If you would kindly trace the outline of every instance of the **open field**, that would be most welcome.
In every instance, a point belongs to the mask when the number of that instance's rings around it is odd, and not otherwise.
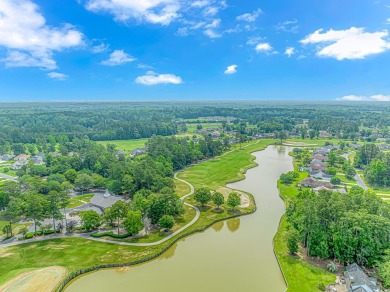
[[[17,234],[20,230],[23,227],[27,227],[31,225],[31,223],[21,223],[23,224],[18,223],[14,223],[13,225],[12,223],[12,228],[13,234]],[[7,221],[0,221],[0,236],[4,235],[2,229],[3,231],[4,226],[9,225],[9,222]]]
[[[201,126],[202,124],[203,129],[212,128],[218,128],[222,127],[222,123],[199,123]],[[197,126],[198,124],[196,123],[192,124],[186,124],[187,128],[187,132],[191,134],[193,134],[196,129],[197,131]]]
[[[71,209],[76,208],[85,204],[89,202],[91,202],[90,201],[94,195],[95,194],[83,194],[85,195],[76,196],[78,197],[71,198],[67,206],[67,209]]]
[[[149,140],[147,139],[139,139],[135,140],[121,140],[101,141],[95,141],[98,143],[104,146],[105,146],[108,144],[114,144],[116,145],[118,150],[123,150],[128,152],[133,150],[137,148],[143,148],[145,147],[145,143]]]

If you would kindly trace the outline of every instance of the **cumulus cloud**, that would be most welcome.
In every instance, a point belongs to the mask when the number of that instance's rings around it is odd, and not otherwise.
[[[224,74],[231,75],[237,73],[237,69],[238,65],[234,65],[236,64],[228,66],[226,70],[225,69]]]
[[[290,57],[295,54],[295,48],[293,47],[287,47],[285,51],[285,56],[286,54],[289,58]]]
[[[104,43],[100,43],[100,44],[92,46],[92,52],[98,54],[96,53],[101,53],[105,52],[109,49],[109,45]]]
[[[60,80],[63,81],[67,79],[68,79],[69,76],[65,74],[57,72],[51,72],[47,74],[48,77],[54,79]]]
[[[52,70],[57,68],[57,64],[53,57],[55,52],[61,51],[65,49],[78,47],[83,45],[83,34],[67,23],[61,27],[55,27],[47,25],[44,17],[40,12],[38,6],[29,0],[0,0],[0,47],[4,47],[9,50],[5,58],[0,59],[8,67],[39,67],[45,69]]]
[[[131,62],[135,61],[137,59],[122,51],[124,50],[115,50],[115,51],[111,53],[109,59],[105,60],[101,62],[103,65],[112,66],[116,66]]]
[[[390,95],[377,94],[379,95],[363,96],[351,95],[340,97],[342,98],[338,98],[338,100],[343,101],[385,101],[389,102],[390,100]]]
[[[144,1],[136,0],[88,0],[86,3],[86,8],[93,12],[105,12],[113,15],[116,21],[120,21],[125,22],[131,19],[134,19],[139,21],[163,25],[167,25],[180,16],[178,12],[180,8],[180,4],[179,0],[142,0]]]
[[[147,85],[145,86],[150,86],[162,84],[175,84],[175,85],[183,83],[183,81],[181,77],[173,74],[159,74],[152,71],[148,71],[145,75],[137,77],[135,81],[138,84]]]
[[[304,38],[301,42],[303,44],[318,44],[317,49],[317,56],[334,58],[338,60],[351,59],[362,59],[370,55],[382,53],[390,49],[390,43],[388,40],[388,34],[387,30],[370,33],[371,32],[365,32],[364,28],[351,27],[350,29],[344,30],[334,30],[332,29],[324,33],[322,28]]]
[[[219,27],[221,23],[221,19],[213,19],[210,23],[205,25],[204,28],[205,26],[204,34],[209,37],[212,38],[219,38],[223,35],[221,33],[217,32],[217,30]]]
[[[255,48],[256,52],[272,52],[273,50],[272,46],[268,43],[261,43],[257,44]]]
[[[256,19],[264,12],[260,9],[257,9],[251,13],[247,13],[240,15],[236,17],[236,20],[241,21],[252,22],[256,21]]]

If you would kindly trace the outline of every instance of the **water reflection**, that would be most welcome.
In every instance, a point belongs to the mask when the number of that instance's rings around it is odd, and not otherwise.
[[[217,232],[221,231],[224,225],[224,223],[225,222],[222,221],[218,222],[213,225],[212,226],[213,229]]]
[[[227,220],[227,226],[228,228],[232,233],[236,231],[240,228],[240,218],[234,218]]]

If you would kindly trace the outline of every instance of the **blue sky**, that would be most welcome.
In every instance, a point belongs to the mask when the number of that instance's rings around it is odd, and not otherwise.
[[[0,101],[29,100],[174,100],[230,99],[327,100],[373,100],[390,101],[390,0],[338,0],[319,1],[315,0],[280,1],[198,0],[76,0],[57,1],[36,0],[0,0]]]

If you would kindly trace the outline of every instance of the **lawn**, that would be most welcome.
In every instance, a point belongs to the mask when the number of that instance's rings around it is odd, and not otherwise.
[[[149,140],[147,139],[138,139],[134,140],[120,140],[102,141],[98,141],[96,142],[104,146],[105,146],[108,144],[114,144],[116,145],[118,150],[123,150],[129,152],[137,148],[143,148],[145,147],[145,143]]]
[[[24,224],[14,223],[16,224],[12,224],[12,228],[13,232],[14,235],[18,233],[22,227],[26,226],[27,227],[31,225],[31,223],[22,223]],[[4,226],[9,225],[9,222],[7,221],[0,221],[0,236],[4,235],[3,234],[2,229],[3,231]]]
[[[86,194],[71,198],[67,206],[67,209],[71,209],[76,208],[85,204],[89,202],[91,202],[90,201],[94,195],[95,194]]]
[[[111,263],[123,263],[138,260],[155,254],[173,243],[179,236],[177,236],[157,246],[145,247],[124,246],[92,241],[80,238],[70,238],[56,239],[32,243],[28,243],[18,246],[0,249],[0,285],[27,270],[38,268],[53,266],[63,266],[70,272],[100,264]],[[227,154],[227,155],[198,165],[187,169],[178,176],[185,178],[193,174],[198,174],[193,180],[196,187],[205,186],[200,180],[206,180],[210,184],[209,188],[220,186],[224,186],[226,182],[240,179],[244,177],[241,171],[245,171],[250,166],[255,165],[249,152],[264,149],[272,140],[267,141],[263,140],[258,143],[253,142],[249,144],[242,150],[237,150]],[[252,212],[255,207],[253,199],[250,195],[251,199],[251,203],[249,207],[245,209],[238,209],[235,213],[225,206],[223,212],[213,212],[214,207],[211,203],[209,207],[202,208],[199,220],[193,225],[186,230],[186,232],[203,229],[217,220],[227,219],[229,217]],[[209,178],[209,173],[205,172],[202,175],[199,171],[199,167],[204,168],[203,172],[209,170],[213,167],[218,171],[223,172],[219,175],[214,176],[215,182]],[[185,187],[179,183],[178,192],[183,193],[189,192]],[[182,221],[187,221],[194,214],[190,212],[182,217]],[[1,254],[7,254],[3,258]]]
[[[312,265],[297,256],[291,256],[288,251],[286,238],[288,223],[286,220],[286,216],[284,215],[281,220],[280,225],[274,239],[274,249],[288,283],[288,292],[305,292],[320,291],[317,286],[321,283],[326,284],[334,283],[335,279],[335,276],[327,271]],[[308,172],[300,172],[300,177],[291,185],[284,185],[279,180],[278,185],[280,193],[286,204],[288,205],[291,199],[295,197],[298,193],[298,189],[295,184],[308,176]]]
[[[222,127],[222,123],[200,123],[198,124],[202,125],[203,129],[212,128],[218,128]],[[187,132],[191,134],[193,134],[196,129],[197,131],[197,123],[192,123],[190,124],[186,124],[187,128]]]
[[[16,170],[12,170],[11,171],[10,166],[6,166],[4,167],[0,167],[0,173],[6,174],[7,175],[16,177],[17,176],[17,172]],[[6,172],[3,170],[7,168],[10,171]]]

